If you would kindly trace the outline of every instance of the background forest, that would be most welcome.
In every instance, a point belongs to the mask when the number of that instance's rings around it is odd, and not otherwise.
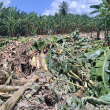
[[[66,2],[62,2],[61,5],[60,7],[59,5],[59,13],[55,13],[53,17],[53,15],[47,15],[49,16],[43,15],[37,15],[37,13],[35,12],[27,13],[23,11],[22,12],[15,7],[3,7],[3,3],[0,3],[0,35],[3,36],[20,36],[18,35],[24,36],[37,34],[40,35],[44,35],[48,34],[48,31],[51,31],[51,34],[66,34],[70,33],[74,31],[78,28],[80,32],[89,32],[96,31],[100,28],[101,30],[105,30],[104,29],[105,18],[102,16],[90,17],[85,14],[81,15],[77,14],[75,15],[68,12],[68,5]],[[109,25],[108,23],[107,27]]]

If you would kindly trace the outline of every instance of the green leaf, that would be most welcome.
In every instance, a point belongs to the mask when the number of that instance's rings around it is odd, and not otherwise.
[[[108,93],[108,94],[100,97],[99,99],[110,103],[110,93]]]
[[[38,46],[38,49],[41,50],[44,48],[45,44],[45,42],[43,41],[34,40],[34,46]]]
[[[54,40],[57,40],[57,37],[53,37]]]
[[[37,50],[35,46],[33,45],[29,46],[33,49],[31,50]]]
[[[97,49],[99,50],[95,50],[91,52],[84,54],[87,58],[88,59],[95,59],[102,53],[104,49]]]
[[[100,94],[99,92],[99,97],[106,94],[107,93],[107,89],[103,86],[101,89]]]
[[[58,35],[56,42],[59,43],[63,43],[63,39],[62,36]]]
[[[92,68],[90,74],[92,75],[96,75],[96,69],[94,68]],[[100,76],[100,75],[99,74],[99,76]]]
[[[84,56],[82,56],[78,58],[77,59],[78,63],[79,62],[85,61],[83,62],[88,63],[89,62],[87,58],[83,55]]]
[[[90,14],[94,14],[98,12],[99,12],[99,10],[95,10],[90,13]]]
[[[68,110],[68,109],[67,105],[63,104],[62,104],[57,108],[60,110]]]
[[[40,103],[44,103],[43,102],[39,97],[35,97],[35,100]]]
[[[99,8],[101,7],[98,5],[91,5],[90,8],[100,9]]]
[[[106,101],[108,99],[103,97],[99,99],[93,97],[82,97],[81,100],[82,101],[82,105],[84,105],[84,104],[86,101],[89,101],[89,103],[94,103],[94,104],[110,104],[110,102]],[[105,101],[104,99],[106,99]],[[104,99],[103,99],[104,98]],[[109,98],[110,99],[110,98]]]
[[[96,75],[102,75],[102,77],[105,87],[110,92],[110,84],[109,84],[110,74],[109,74],[110,72],[109,72],[108,67],[109,67],[109,61],[108,60],[110,60],[110,52],[106,54],[106,56],[103,56],[99,58],[96,62]],[[109,72],[109,73],[108,73]]]
[[[38,49],[41,50],[44,48],[45,44],[45,42],[41,41],[38,43]]]
[[[67,100],[68,101],[66,101],[69,106],[71,106],[71,100],[68,95]]]

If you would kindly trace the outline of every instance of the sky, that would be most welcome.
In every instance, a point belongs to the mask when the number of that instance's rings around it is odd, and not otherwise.
[[[17,9],[21,9],[19,10],[24,11],[28,13],[30,12],[34,12],[33,11],[37,13],[37,15],[50,15],[48,14],[54,15],[55,12],[58,12],[59,8],[58,6],[59,6],[62,1],[66,1],[68,3],[69,7],[69,13],[76,14],[87,14],[89,16],[96,16],[94,15],[90,15],[89,13],[95,9],[91,9],[90,6],[90,5],[94,5],[102,3],[101,2],[101,0],[0,0],[0,2],[3,1],[5,6],[12,6],[16,7],[17,5]]]

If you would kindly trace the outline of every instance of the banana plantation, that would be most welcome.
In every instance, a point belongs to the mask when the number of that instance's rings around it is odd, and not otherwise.
[[[98,5],[91,5],[90,8],[96,9],[89,14],[99,13],[94,17],[90,17],[85,14],[82,15],[69,13],[68,3],[64,1],[59,5],[59,12],[52,15],[39,15],[35,12],[28,13],[23,11],[18,10],[17,7],[4,7],[2,1],[0,4],[0,110],[110,110],[110,37],[109,33],[110,15],[110,0],[102,0],[102,3]],[[90,33],[90,36],[84,37],[86,36],[81,37],[80,33]],[[100,33],[102,30],[104,33],[104,39],[100,39]],[[97,35],[94,39],[92,35],[95,31]]]
[[[39,35],[44,35],[48,34],[48,30],[50,31],[51,29],[51,34],[55,35],[56,34],[66,34],[70,33],[78,28],[80,31],[81,32],[86,32],[97,31],[98,28],[101,28],[103,31],[104,29],[104,18],[102,17],[94,18],[96,17],[91,18],[84,14],[82,15],[76,15],[68,13],[65,17],[65,15],[60,15],[59,13],[55,13],[54,16],[50,15],[46,16],[47,15],[37,15],[37,13],[33,12],[27,14],[26,12],[19,12],[21,11],[17,9],[17,7],[2,7],[3,4],[1,2],[0,7],[0,35],[3,36],[9,36],[11,37],[18,36],[22,35],[21,36],[33,35],[36,33]]]

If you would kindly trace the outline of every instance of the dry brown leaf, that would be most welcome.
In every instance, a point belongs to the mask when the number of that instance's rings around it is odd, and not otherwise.
[[[23,85],[28,82],[28,80],[24,78],[19,78],[21,79],[13,79],[13,81],[15,85],[20,85],[18,86]]]
[[[31,62],[30,62],[33,67],[36,67],[36,58],[37,57],[33,56]]]
[[[0,94],[1,97],[5,99],[9,98],[14,94],[10,94],[4,93],[6,94]]]
[[[16,71],[17,75],[16,75],[18,78],[21,77],[21,74],[17,68],[16,67]]]
[[[20,42],[18,41],[15,42],[17,47],[18,45],[19,47]]]
[[[42,65],[44,70],[47,71],[48,71],[48,70],[45,58],[45,54],[43,53],[41,53],[42,61]]]
[[[4,59],[3,63],[3,67],[4,69],[8,69],[8,64],[6,60],[8,59]]]
[[[6,71],[2,70],[0,70],[0,84],[3,83],[4,83],[4,82],[9,76],[9,75]]]
[[[38,70],[40,68],[40,64],[38,54],[36,57],[36,62]]]
[[[18,106],[19,108],[24,107],[28,108],[31,104],[26,100],[22,100],[22,102],[21,100],[19,104],[18,102]]]
[[[37,50],[30,50],[30,51],[28,55],[29,57],[33,55],[36,51]]]
[[[83,97],[83,94],[85,90],[84,88],[80,88],[75,94],[76,96],[80,98]]]

